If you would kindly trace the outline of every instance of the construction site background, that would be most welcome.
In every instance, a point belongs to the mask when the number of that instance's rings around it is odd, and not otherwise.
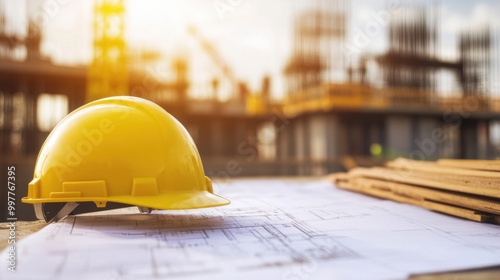
[[[180,36],[175,53],[127,40],[129,6],[138,7],[134,0],[94,0],[89,16],[81,11],[71,16],[92,33],[91,58],[87,63],[58,63],[54,54],[43,51],[45,29],[50,21],[66,11],[67,1],[24,1],[0,0],[0,164],[3,171],[13,164],[18,171],[19,199],[31,179],[36,156],[43,142],[55,125],[68,113],[89,101],[116,95],[134,95],[156,102],[183,123],[197,144],[207,176],[224,180],[236,176],[321,175],[358,165],[374,164],[401,156],[422,160],[442,158],[495,159],[500,156],[500,37],[493,20],[485,19],[485,24],[467,27],[453,35],[455,45],[443,45],[442,4],[438,1],[409,1],[389,2],[362,24],[352,24],[352,18],[360,10],[347,0],[286,1],[277,3],[292,15],[288,23],[291,40],[285,48],[276,47],[278,52],[288,51],[278,76],[261,69],[259,86],[238,75],[237,69],[256,66],[233,64],[221,50],[220,42],[205,36],[206,27],[192,24],[176,27]],[[217,0],[209,3],[217,20],[222,21],[244,2]],[[257,9],[247,18],[248,26],[259,21]],[[157,9],[176,9],[181,3],[167,2]],[[158,25],[155,30],[143,30],[157,35],[171,27]],[[253,59],[256,65],[262,61],[257,54],[240,53]],[[20,214],[21,219],[33,219],[31,209]],[[383,37],[384,48],[370,48]],[[196,11],[196,1],[188,2],[190,6]],[[444,50],[452,50],[456,55],[448,56]],[[5,181],[6,172],[1,172],[1,180]],[[491,3],[491,10],[500,8]],[[0,220],[7,216],[0,211]]]

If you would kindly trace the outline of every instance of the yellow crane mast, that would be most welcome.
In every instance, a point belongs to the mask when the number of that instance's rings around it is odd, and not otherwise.
[[[128,95],[128,74],[126,50],[126,46],[124,36],[124,17],[125,11],[124,4],[124,0],[96,0],[94,4],[94,11],[93,30],[94,34],[93,49],[93,57],[88,70],[86,98],[86,102],[110,96],[121,95]]]

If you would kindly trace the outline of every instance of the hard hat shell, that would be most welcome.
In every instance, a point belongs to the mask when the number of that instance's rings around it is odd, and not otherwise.
[[[193,140],[181,123],[159,106],[154,103],[138,97],[110,97],[86,104],[68,115],[55,127],[44,143],[38,156],[34,172],[34,178],[28,186],[28,195],[21,200],[32,204],[56,202],[94,202],[99,207],[104,207],[108,201],[157,209],[185,209],[207,207],[229,204],[229,201],[213,193],[211,180],[205,176],[200,157]]]

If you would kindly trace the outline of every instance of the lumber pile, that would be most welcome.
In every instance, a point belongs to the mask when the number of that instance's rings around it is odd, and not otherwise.
[[[425,162],[399,158],[387,163],[385,167],[360,168],[354,168],[345,173],[337,173],[333,175],[333,181],[340,188],[394,201],[415,205],[439,212],[479,222],[500,224],[500,161],[482,160],[439,160],[435,162]]]

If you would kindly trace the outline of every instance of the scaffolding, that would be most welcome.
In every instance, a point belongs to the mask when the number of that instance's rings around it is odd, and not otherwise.
[[[284,71],[286,77],[288,98],[302,97],[293,95],[299,94],[304,90],[326,82],[340,81],[345,72],[346,64],[345,57],[342,50],[347,32],[348,1],[342,0],[330,1],[322,0],[316,0],[307,8],[301,11],[296,17],[294,22],[292,55]]]

